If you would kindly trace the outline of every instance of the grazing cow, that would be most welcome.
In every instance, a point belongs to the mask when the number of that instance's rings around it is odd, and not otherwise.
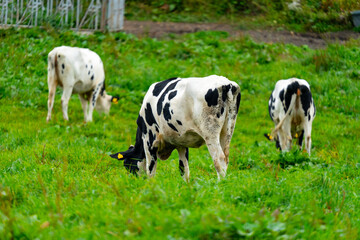
[[[92,115],[94,107],[98,112],[108,114],[111,106],[111,102],[117,103],[118,97],[113,97],[106,94],[105,87],[105,77],[103,64],[100,58],[96,53],[89,50],[90,49],[62,46],[53,49],[48,55],[48,85],[49,89],[47,122],[51,119],[51,114],[54,102],[56,88],[59,84],[63,89],[63,93],[61,99],[63,116],[65,120],[68,120],[68,116],[67,112],[69,100],[72,94],[78,93],[82,106],[84,114],[84,118],[86,122],[92,121]]]
[[[140,169],[146,172],[149,177],[155,175],[157,163],[157,158],[164,160],[168,159],[173,150],[177,149],[179,156],[179,166],[180,172],[185,181],[189,180],[188,148],[197,148],[205,143],[211,155],[219,178],[225,177],[229,159],[229,151],[230,143],[234,129],[241,97],[239,86],[234,82],[220,76],[213,75],[202,78],[173,78],[160,82],[152,84],[144,98],[137,121],[137,129],[135,146],[130,146],[128,150],[111,155],[111,157],[124,161],[125,167],[132,172],[136,172]]]
[[[293,138],[298,138],[298,143],[301,148],[304,137],[305,139],[305,147],[309,155],[311,150],[311,137],[312,123],[315,117],[316,110],[308,82],[305,80],[294,78],[286,80],[280,80],[276,83],[275,88],[270,96],[268,108],[271,119],[275,122],[275,128],[271,134],[265,134],[266,137],[271,140],[274,138],[277,147],[284,151],[290,150]]]

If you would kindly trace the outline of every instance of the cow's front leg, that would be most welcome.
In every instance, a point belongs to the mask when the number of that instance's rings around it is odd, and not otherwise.
[[[188,161],[189,157],[189,152],[188,148],[178,148],[179,158],[179,167],[180,173],[183,178],[186,182],[190,182],[189,181],[190,174]]]
[[[217,172],[218,178],[220,180],[222,176],[224,179],[225,175],[226,177],[227,165],[225,161],[225,155],[221,147],[220,143],[218,139],[212,139],[214,140],[210,140],[206,141],[206,144],[213,160],[215,168]]]
[[[157,154],[156,156],[157,149],[147,145],[147,141],[144,140],[144,144],[145,156],[146,157],[145,162],[146,172],[149,177],[150,177],[154,176],[156,172],[157,162]]]
[[[72,93],[73,87],[74,86],[64,86],[63,91],[62,97],[61,99],[63,115],[63,118],[67,121],[69,120],[68,115],[68,103]]]
[[[91,93],[89,101],[90,101],[89,107],[88,116],[86,120],[87,122],[91,122],[92,120],[93,110],[94,110],[97,99],[100,93],[101,87],[103,86],[103,82],[99,83],[98,83],[92,93]]]

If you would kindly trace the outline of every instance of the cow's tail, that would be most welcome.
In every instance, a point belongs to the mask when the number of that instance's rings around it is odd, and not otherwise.
[[[298,88],[294,94],[292,94],[291,100],[288,108],[284,117],[278,124],[273,131],[272,130],[271,136],[275,137],[277,134],[277,133],[282,126],[285,120],[289,117],[295,106],[296,101],[300,98],[301,92],[300,88]]]
[[[48,84],[52,84],[57,85],[57,64],[58,60],[57,57],[57,53],[54,51],[53,51],[49,53],[48,58]]]
[[[234,108],[236,114],[238,113],[241,99],[241,95],[240,88],[237,84],[232,84],[231,87],[231,91],[228,91],[227,96],[227,97],[230,101],[232,106],[232,108]]]

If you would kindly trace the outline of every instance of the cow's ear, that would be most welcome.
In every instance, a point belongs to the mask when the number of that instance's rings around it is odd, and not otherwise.
[[[119,152],[119,153],[112,154],[109,156],[118,160],[124,160],[124,156]]]
[[[273,140],[273,136],[271,134],[267,133],[264,134],[264,135],[268,140],[272,141]]]
[[[111,98],[111,102],[115,104],[118,104],[119,96],[117,95],[118,96],[114,96]]]

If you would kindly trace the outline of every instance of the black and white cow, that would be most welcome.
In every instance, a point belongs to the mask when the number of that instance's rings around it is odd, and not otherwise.
[[[109,113],[112,102],[117,103],[118,97],[113,97],[106,94],[105,87],[105,76],[103,64],[99,56],[94,52],[88,49],[72,47],[62,46],[53,49],[48,55],[48,85],[49,89],[47,122],[51,119],[51,114],[54,102],[56,88],[58,84],[63,88],[63,92],[61,100],[62,104],[63,119],[68,120],[68,116],[67,112],[69,100],[72,94],[78,93],[82,106],[84,114],[84,118],[86,122],[92,121],[92,115],[94,107],[98,112],[107,114]]]
[[[125,167],[132,172],[136,172],[140,169],[146,172],[148,176],[152,176],[156,173],[157,158],[164,160],[168,159],[173,150],[177,149],[179,156],[179,166],[181,174],[185,181],[189,180],[188,148],[197,148],[205,143],[211,155],[219,178],[225,177],[229,160],[229,151],[230,143],[234,129],[241,97],[239,86],[234,82],[220,76],[214,75],[202,78],[174,78],[152,84],[144,98],[137,121],[136,146],[130,146],[128,150],[111,155],[111,157],[124,161]]]
[[[292,139],[294,138],[298,138],[298,143],[301,148],[304,137],[305,139],[305,147],[309,155],[311,150],[311,137],[312,123],[315,117],[316,110],[308,82],[302,79],[293,78],[285,80],[279,80],[276,84],[274,89],[270,97],[268,106],[271,119],[275,122],[275,128],[271,135],[265,134],[266,137],[271,140],[274,138],[277,147],[283,151],[287,151],[291,149]]]

